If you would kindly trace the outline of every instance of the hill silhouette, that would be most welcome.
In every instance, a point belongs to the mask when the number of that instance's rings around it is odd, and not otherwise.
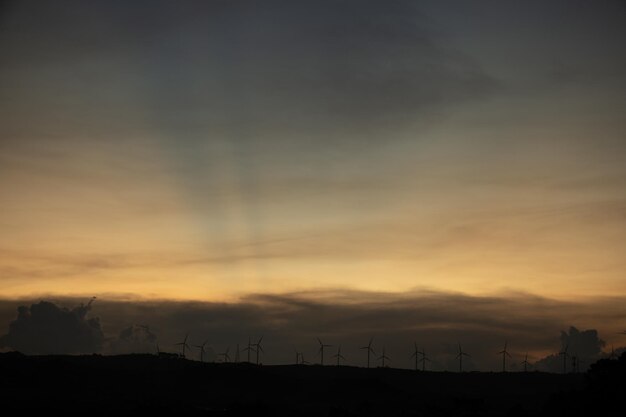
[[[560,375],[537,372],[521,373],[461,373],[412,371],[403,369],[305,365],[259,366],[247,363],[228,364],[199,362],[173,358],[160,358],[153,355],[85,356],[28,356],[13,352],[0,355],[0,391],[5,399],[3,406],[5,415],[24,415],[28,413],[110,415],[136,415],[235,416],[259,413],[277,416],[376,416],[520,415],[593,415],[618,403],[624,388],[626,355],[617,360],[603,360],[593,365],[589,373]]]

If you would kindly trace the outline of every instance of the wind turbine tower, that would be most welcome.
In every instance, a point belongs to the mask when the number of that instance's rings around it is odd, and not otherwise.
[[[320,348],[318,352],[321,356],[321,364],[323,367],[324,363],[324,348],[327,347],[332,347],[332,345],[323,344],[321,340],[318,337],[317,339],[319,343],[320,347]]]
[[[378,360],[382,360],[382,366],[384,369],[385,365],[385,360],[391,361],[390,360],[390,359],[387,355],[386,357],[385,347],[383,347],[382,354],[379,358],[378,356]]]
[[[427,361],[430,361],[430,359],[428,359],[425,353],[425,351],[423,348],[422,351],[417,353],[422,355],[422,360],[421,358],[422,366],[422,371],[425,371],[425,365]]]
[[[414,351],[410,358],[413,358],[414,356],[415,362],[415,369],[417,372],[418,368],[418,360],[419,360],[418,356],[420,353],[417,345],[415,341],[414,344]]]
[[[191,349],[187,343],[188,337],[188,333],[187,333],[183,341],[175,344],[177,345],[175,346],[181,346],[182,350],[182,357],[185,358],[185,353],[187,348]]]
[[[250,363],[250,352],[255,350],[252,347],[251,341],[250,337],[249,337],[247,345],[248,346],[241,350],[247,352],[247,362]]]
[[[264,352],[264,351],[261,345],[262,339],[263,341],[263,337],[262,335],[256,344],[251,345],[255,347],[256,359],[256,364],[259,365],[259,352]]]
[[[507,346],[508,342],[505,341],[504,349],[498,353],[502,355],[502,372],[506,372],[506,356],[511,357],[507,350]]]
[[[337,366],[341,365],[340,364],[340,360],[346,361],[345,357],[341,354],[341,346],[338,346],[338,352],[333,357],[337,358]]]
[[[371,367],[370,366],[370,353],[375,355],[375,353],[373,349],[372,348],[373,338],[371,338],[367,346],[361,347],[359,348],[362,349],[366,349],[367,351],[367,368]]]
[[[220,354],[220,356],[223,356],[223,361],[224,363],[228,363],[230,360],[229,352],[230,348],[230,347],[231,346],[227,347],[226,351]]]
[[[459,348],[459,352],[456,358],[459,359],[459,372],[463,372],[463,357],[465,356],[469,357],[470,355],[464,352],[463,351],[461,346],[459,342],[458,346]]]
[[[199,345],[194,346],[200,350],[200,361],[203,362],[203,357],[205,353],[205,347],[207,343],[208,340],[206,340],[200,345]]]
[[[567,364],[568,350],[569,345],[566,345],[564,349],[560,353],[559,351],[559,355],[563,356],[563,374],[567,373]]]
[[[524,366],[524,372],[527,372],[528,364],[529,366],[528,357],[528,353],[526,353],[524,361],[522,361],[522,363]]]

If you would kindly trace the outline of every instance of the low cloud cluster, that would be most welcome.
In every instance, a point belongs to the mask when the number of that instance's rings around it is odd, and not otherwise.
[[[391,367],[413,368],[415,363],[412,357],[414,342],[428,354],[427,370],[459,371],[458,344],[471,356],[463,358],[463,370],[502,371],[501,351],[506,341],[512,358],[507,359],[507,370],[523,370],[522,362],[527,354],[533,370],[563,372],[563,359],[557,354],[568,345],[568,354],[579,356],[581,371],[594,361],[607,355],[604,342],[598,334],[611,335],[617,352],[622,346],[617,334],[623,325],[622,318],[626,316],[626,303],[621,299],[605,299],[595,302],[564,302],[523,294],[483,297],[452,293],[417,291],[406,293],[388,293],[345,291],[310,291],[300,293],[248,295],[233,303],[150,300],[139,301],[103,300],[95,306],[104,324],[84,318],[91,305],[66,310],[45,302],[19,308],[19,317],[11,323],[9,334],[3,337],[3,344],[26,353],[88,353],[99,351],[106,354],[155,353],[158,345],[161,352],[182,353],[180,344],[188,333],[186,356],[190,359],[200,360],[200,347],[206,340],[204,361],[216,360],[227,350],[231,359],[235,359],[239,347],[239,358],[246,361],[248,338],[254,343],[263,335],[263,350],[258,361],[268,364],[293,363],[296,349],[309,363],[320,363],[318,338],[334,346],[325,352],[325,361],[329,361],[340,346],[347,365],[365,366],[367,358],[361,347],[374,337],[372,364],[381,364],[377,359],[384,348]],[[80,317],[79,323],[88,330],[59,330],[59,326],[35,326],[33,317],[38,316],[37,322],[50,315],[38,312],[42,306],[64,316]],[[0,300],[0,322],[14,319],[15,303]],[[51,327],[52,332],[64,337],[54,349],[45,345]],[[78,335],[91,334],[91,343],[85,343]],[[28,327],[30,338],[17,337],[25,332],[22,327]],[[566,362],[567,370],[571,371],[571,355]],[[571,327],[571,322],[587,330]],[[103,338],[103,328],[109,337]],[[68,298],[64,303],[76,302]]]
[[[137,325],[135,324],[123,329],[119,334],[117,338],[110,340],[109,345],[108,353],[115,354],[150,353],[154,353],[157,349],[157,336],[150,329],[148,325]]]
[[[18,317],[10,323],[8,333],[0,338],[0,347],[8,347],[27,354],[66,354],[93,353],[98,352],[102,349],[104,335],[98,318],[86,318],[91,308],[92,300],[86,305],[82,304],[71,309],[60,307],[51,302],[42,301],[29,307],[25,306],[18,307]]]
[[[602,349],[606,344],[603,340],[599,338],[597,330],[593,329],[581,331],[572,325],[567,332],[561,330],[560,341],[561,346],[559,353],[552,354],[538,361],[535,365],[538,370],[553,372],[569,372],[571,371],[586,370],[590,364],[601,358],[603,353]]]

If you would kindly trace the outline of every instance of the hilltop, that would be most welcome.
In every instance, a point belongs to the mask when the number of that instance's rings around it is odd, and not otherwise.
[[[151,355],[93,356],[26,356],[16,353],[0,354],[0,389],[6,399],[4,405],[8,415],[23,415],[27,412],[61,413],[65,415],[88,411],[90,415],[166,414],[195,416],[206,415],[247,415],[258,412],[277,416],[368,415],[527,415],[553,414],[550,410],[583,410],[572,405],[593,393],[593,387],[611,380],[617,371],[624,375],[624,356],[618,361],[604,361],[591,375],[577,374],[561,375],[536,372],[522,373],[467,373],[425,372],[388,368],[369,369],[343,366],[292,365],[276,366],[258,366],[246,363],[233,364],[203,363],[181,359],[164,359]]]

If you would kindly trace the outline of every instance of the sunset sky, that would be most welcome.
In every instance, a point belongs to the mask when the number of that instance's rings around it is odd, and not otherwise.
[[[328,290],[359,294],[435,292],[504,297],[526,294],[562,301],[581,302],[600,297],[626,297],[626,4],[622,1],[264,1],[215,1],[199,2],[141,1],[2,2],[0,17],[0,298],[9,300],[46,296],[234,302],[251,294],[309,293]]]

